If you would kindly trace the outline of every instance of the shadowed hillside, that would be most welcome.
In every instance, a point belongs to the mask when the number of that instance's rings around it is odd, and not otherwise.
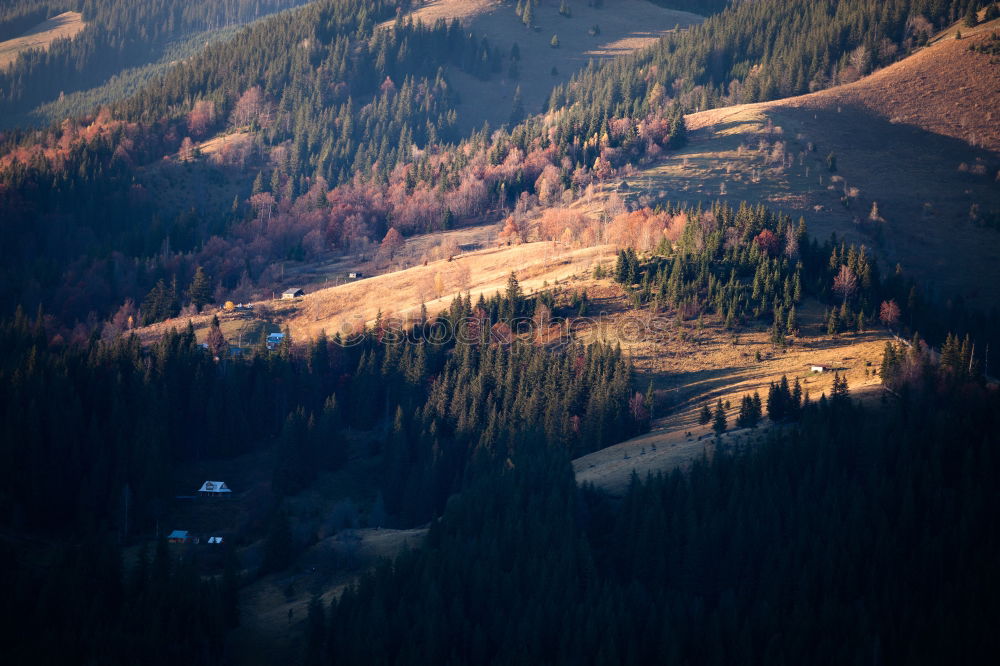
[[[807,218],[812,232],[822,239],[832,233],[877,247],[892,269],[896,263],[919,275],[943,295],[955,295],[987,307],[1000,303],[1000,267],[995,260],[997,238],[996,217],[1000,209],[1000,131],[996,116],[1000,90],[1000,70],[987,55],[970,50],[970,46],[987,40],[997,21],[966,32],[966,38],[955,40],[949,31],[912,56],[856,82],[801,97],[715,109],[688,115],[689,146],[626,179],[635,186],[618,194],[635,204],[656,201],[758,200]],[[574,205],[598,215],[613,188],[607,186],[603,196]]]
[[[459,117],[464,130],[478,128],[487,120],[493,128],[511,120],[515,90],[519,88],[524,110],[528,113],[538,113],[548,98],[553,86],[568,81],[571,75],[592,60],[598,61],[616,57],[647,47],[665,34],[700,23],[703,18],[695,14],[657,6],[648,0],[607,0],[600,9],[584,2],[572,2],[570,16],[560,15],[558,2],[540,3],[535,10],[531,28],[516,14],[514,3],[495,0],[433,0],[411,13],[412,17],[429,25],[439,20],[459,19],[465,27],[485,37],[504,54],[508,54],[516,43],[521,59],[516,70],[507,69],[497,80],[483,81],[465,73],[455,72],[451,79],[460,97]],[[558,37],[558,48],[552,48],[551,41],[554,35]]]

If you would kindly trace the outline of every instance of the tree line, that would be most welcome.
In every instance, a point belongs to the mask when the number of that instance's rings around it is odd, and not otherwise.
[[[985,313],[966,306],[960,297],[942,302],[921,288],[900,266],[883,276],[875,256],[863,245],[848,244],[834,235],[822,242],[808,235],[804,218],[796,222],[785,214],[757,205],[717,202],[708,207],[666,203],[655,210],[633,212],[624,217],[642,217],[648,233],[661,240],[641,256],[631,245],[619,250],[612,277],[625,287],[635,307],[647,306],[658,312],[671,309],[688,319],[707,313],[717,314],[731,330],[758,320],[771,325],[772,342],[782,344],[799,329],[796,307],[804,296],[812,296],[826,304],[826,332],[831,335],[851,331],[862,332],[878,321],[893,331],[912,336],[919,329],[933,345],[943,345],[952,333],[979,340],[981,360],[988,345],[997,344],[998,314],[996,307]]]

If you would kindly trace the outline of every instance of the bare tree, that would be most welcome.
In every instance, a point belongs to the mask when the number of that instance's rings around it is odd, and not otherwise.
[[[880,308],[880,319],[885,325],[891,329],[895,326],[899,319],[901,314],[901,311],[897,303],[893,300],[886,301],[883,301]]]
[[[833,290],[841,296],[844,303],[857,290],[857,278],[852,270],[847,265],[842,265],[837,275],[834,279]]]

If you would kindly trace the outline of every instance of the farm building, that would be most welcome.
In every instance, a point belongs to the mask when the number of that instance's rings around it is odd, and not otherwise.
[[[299,298],[304,296],[305,294],[304,290],[300,288],[291,288],[286,290],[282,294],[282,299],[287,300]]]
[[[348,274],[348,278],[353,279],[359,279],[363,277],[363,273],[361,272],[349,272]]]
[[[283,333],[272,333],[268,335],[266,341],[266,345],[268,350],[274,350],[281,344],[285,337]]]
[[[811,372],[816,373],[822,373],[826,372],[830,370],[829,366],[821,365],[811,365],[810,368]]]
[[[223,481],[205,481],[197,493],[202,496],[227,496],[231,495],[231,490]]]
[[[187,530],[174,530],[167,537],[169,543],[192,543],[193,538]]]

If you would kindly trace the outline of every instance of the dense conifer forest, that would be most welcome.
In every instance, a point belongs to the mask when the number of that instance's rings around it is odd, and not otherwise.
[[[29,561],[3,546],[4,578],[18,583],[4,601],[5,629],[42,624],[74,637],[37,654],[53,663],[75,652],[82,662],[133,663],[134,655],[157,651],[163,663],[192,650],[197,664],[218,658],[223,632],[234,623],[234,562],[217,582],[200,580],[195,567],[170,562],[162,544],[146,566],[146,552],[126,576],[119,554],[105,535],[149,532],[171,493],[170,468],[197,459],[227,459],[261,449],[273,449],[273,521],[280,523],[282,497],[309,484],[319,472],[343,467],[350,453],[346,432],[370,432],[373,441],[360,455],[378,459],[380,492],[393,525],[417,526],[440,514],[451,496],[471,484],[551,450],[567,456],[600,448],[648,426],[642,396],[631,392],[631,369],[616,349],[597,345],[548,349],[514,339],[510,323],[532,315],[537,302],[525,299],[512,275],[506,291],[487,300],[456,299],[446,314],[407,330],[378,325],[350,340],[320,338],[294,347],[289,337],[273,353],[261,348],[249,359],[218,359],[196,342],[192,331],[169,333],[151,349],[141,349],[135,336],[68,347],[49,343],[38,320],[19,315],[1,330],[7,351],[2,360],[4,492],[1,502],[4,528],[39,536],[58,532],[75,535],[64,548],[37,547],[50,561]],[[284,567],[295,546],[282,541],[281,556],[265,557],[264,568]],[[84,626],[74,625],[91,606],[90,594],[100,603]],[[89,587],[81,588],[71,582],[92,567]],[[36,647],[18,639],[13,654],[30,654]],[[42,584],[43,566],[60,570]],[[26,602],[41,584],[45,588],[41,600]],[[122,498],[130,497],[129,514],[122,514]],[[63,602],[59,586],[75,590]]]
[[[995,565],[997,533],[987,527],[996,520],[996,395],[963,382],[919,395],[911,392],[876,409],[862,408],[845,395],[808,406],[797,424],[769,434],[751,448],[721,450],[685,471],[634,481],[620,500],[575,484],[566,459],[550,452],[488,478],[462,494],[434,524],[426,547],[376,571],[328,608],[316,607],[310,645],[326,646],[311,663],[544,663],[631,664],[654,663],[884,663],[889,664],[988,663],[998,646],[993,626],[1000,584]]]

